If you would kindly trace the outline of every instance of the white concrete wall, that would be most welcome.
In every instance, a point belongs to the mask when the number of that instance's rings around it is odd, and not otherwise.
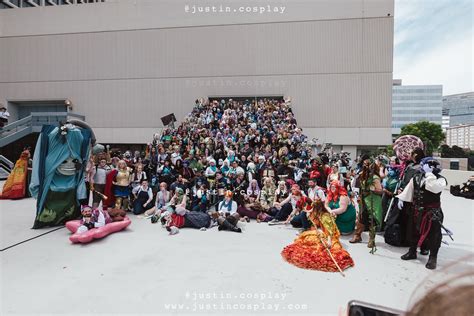
[[[393,31],[393,1],[334,0],[290,2],[286,1],[269,1],[273,5],[287,6],[284,14],[262,14],[192,15],[184,11],[185,1],[149,1],[141,0],[70,6],[0,10],[0,102],[46,99],[70,99],[74,105],[74,111],[85,115],[88,122],[96,129],[100,142],[148,142],[152,131],[162,126],[159,118],[174,111],[179,121],[190,111],[195,98],[215,95],[240,96],[263,95],[284,95],[292,98],[296,117],[308,136],[341,145],[381,145],[390,143]],[[247,2],[229,1],[229,5],[242,6]]]
[[[451,185],[460,185],[465,182],[470,178],[468,177],[474,176],[474,172],[472,171],[465,171],[455,170],[443,169],[441,173],[447,180],[448,182],[448,190]]]

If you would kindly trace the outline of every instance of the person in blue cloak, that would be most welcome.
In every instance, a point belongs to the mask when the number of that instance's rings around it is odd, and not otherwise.
[[[40,134],[35,150],[33,161],[33,168],[30,186],[30,194],[37,199],[35,220],[32,228],[37,229],[42,227],[63,225],[68,220],[77,219],[81,216],[80,209],[80,200],[87,198],[84,173],[85,167],[91,153],[91,147],[95,142],[95,137],[89,126],[81,121],[70,121],[60,126],[44,125]]]

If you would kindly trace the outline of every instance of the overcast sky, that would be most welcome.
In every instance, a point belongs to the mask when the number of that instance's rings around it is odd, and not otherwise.
[[[453,94],[474,91],[473,82],[473,65],[474,43],[473,20],[474,0],[395,0],[394,70],[394,79],[403,79],[402,84],[443,84],[443,95]]]

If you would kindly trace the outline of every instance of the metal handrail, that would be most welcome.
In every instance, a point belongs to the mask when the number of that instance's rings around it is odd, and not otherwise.
[[[19,126],[24,125],[32,120],[32,119],[31,115],[4,126],[0,133],[6,132],[15,128]]]
[[[9,124],[0,129],[0,136],[1,136],[16,129],[18,131],[20,127],[24,128],[31,127],[35,127],[44,125],[44,122],[38,122],[34,118],[44,117],[53,118],[63,117],[67,118],[72,117],[78,118],[84,121],[86,116],[75,113],[69,112],[33,112],[28,116]]]
[[[4,156],[2,155],[0,155],[0,163],[2,163],[9,167],[11,169],[13,169],[14,165],[14,163]]]
[[[68,116],[81,118],[85,118],[85,116],[76,113],[70,112],[33,112],[32,111],[31,116]]]

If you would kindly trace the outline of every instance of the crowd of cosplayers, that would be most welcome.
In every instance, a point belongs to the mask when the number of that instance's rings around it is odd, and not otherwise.
[[[307,202],[323,202],[325,211],[333,216],[341,235],[354,234],[351,243],[362,243],[362,232],[368,231],[368,245],[371,253],[376,251],[375,238],[377,233],[384,232],[385,242],[392,245],[409,247],[408,253],[402,256],[403,260],[415,259],[419,247],[421,255],[430,255],[426,267],[430,269],[436,268],[437,254],[441,244],[443,215],[440,204],[440,196],[447,183],[440,173],[440,166],[436,159],[426,156],[421,148],[413,148],[409,159],[401,161],[396,157],[362,155],[354,159],[344,152],[336,154],[327,151],[315,154],[293,116],[290,102],[282,100],[230,101],[196,101],[193,110],[177,128],[165,128],[161,134],[156,134],[144,152],[114,152],[109,150],[92,156],[86,167],[86,184],[92,194],[92,209],[97,210],[101,206],[115,222],[122,220],[128,212],[161,224],[173,235],[184,226],[203,230],[216,226],[220,229],[241,233],[241,223],[253,220],[271,225],[286,224],[302,230],[309,230],[313,224],[308,219]]]

